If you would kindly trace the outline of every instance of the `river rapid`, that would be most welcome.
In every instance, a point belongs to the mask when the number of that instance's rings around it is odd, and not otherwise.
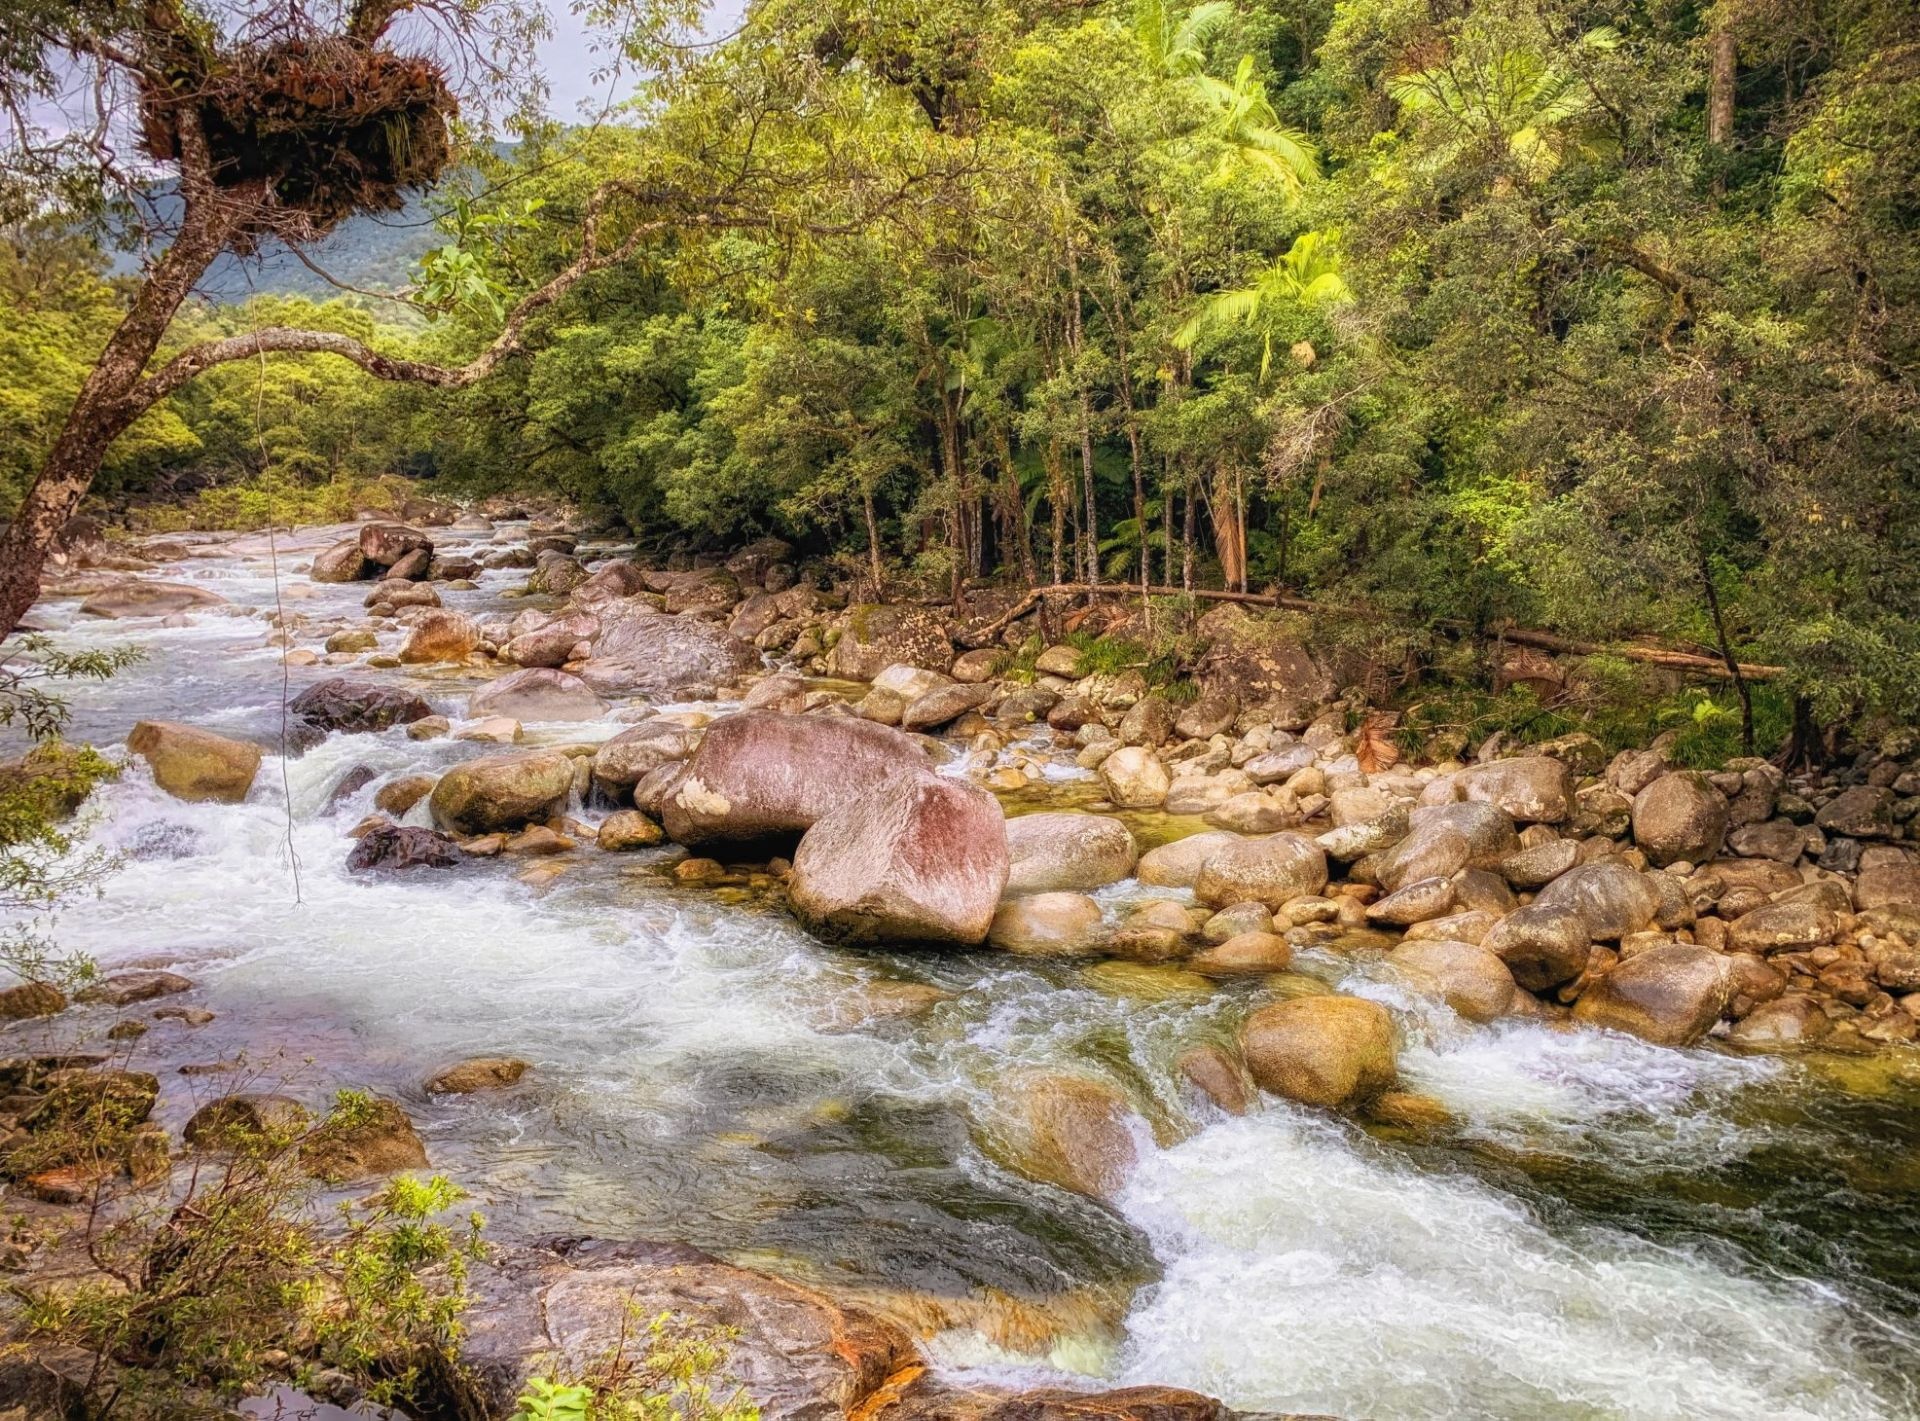
[[[974,953],[880,953],[825,946],[759,898],[679,886],[657,868],[667,853],[573,855],[579,863],[545,888],[521,883],[510,858],[389,876],[348,874],[346,830],[369,812],[378,783],[495,748],[392,731],[267,758],[245,805],[186,805],[158,792],[139,761],[97,795],[86,833],[124,862],[58,920],[60,940],[113,968],[165,965],[192,978],[212,1024],[159,1023],[127,1053],[166,1082],[159,1118],[175,1132],[201,1100],[243,1084],[324,1099],[342,1085],[400,1099],[440,1169],[468,1189],[502,1240],[560,1233],[678,1240],[869,1303],[916,1326],[941,1367],[1003,1379],[1188,1385],[1241,1408],[1367,1418],[1920,1418],[1920,1054],[1853,1059],[1666,1050],[1623,1036],[1519,1021],[1480,1028],[1397,990],[1364,961],[1308,952],[1296,970],[1389,1004],[1403,1028],[1406,1085],[1443,1101],[1455,1123],[1431,1132],[1371,1128],[1270,1101],[1242,1119],[1218,1115],[1179,1084],[1174,1057],[1231,1031],[1261,988],[1226,983],[1199,997],[1155,975]],[[107,682],[74,687],[72,737],[117,747],[137,718],[171,719],[278,745],[283,674],[293,694],[339,667],[284,668],[265,619],[277,603],[312,618],[359,616],[365,585],[317,585],[294,571],[340,530],[303,530],[275,547],[252,535],[166,568],[231,600],[176,625],[77,619],[74,600],[44,602],[32,617],[65,649],[137,645],[147,658]],[[1012,1173],[991,1149],[994,1100],[1024,1067],[1096,1071],[1125,1087],[1155,1131],[1113,1210]],[[421,1084],[436,1067],[475,1054],[520,1056],[533,1068],[512,1091],[430,1097]],[[844,1003],[884,979],[936,985],[952,994],[923,1016],[845,1026]],[[412,668],[363,673],[417,690],[457,721],[480,673]],[[99,1009],[7,1030],[6,1052],[100,1038],[112,1017]],[[497,571],[443,601],[473,614],[509,609],[525,573]],[[605,739],[622,724],[527,726],[533,743]],[[1081,793],[1068,760],[1045,794],[1023,793],[1010,812]],[[331,803],[341,777],[363,765],[375,782]],[[1181,895],[1123,883],[1102,901]],[[216,1062],[225,1073],[181,1076],[178,1066]]]

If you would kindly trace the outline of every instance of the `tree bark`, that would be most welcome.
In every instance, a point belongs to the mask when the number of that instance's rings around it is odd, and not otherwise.
[[[1708,141],[1716,147],[1725,148],[1732,143],[1735,116],[1737,60],[1735,37],[1727,20],[1723,17],[1716,25],[1710,36],[1710,62],[1707,122]]]
[[[862,490],[863,513],[868,542],[869,568],[873,586],[873,594],[876,599],[883,597],[884,593],[881,557],[873,491],[870,487],[863,485]]]
[[[1715,630],[1716,643],[1728,675],[1741,705],[1743,752],[1751,756],[1755,749],[1755,732],[1752,693],[1741,664],[1734,655],[1720,601],[1712,576],[1711,566],[1704,548],[1698,550],[1698,569],[1704,594]]]
[[[46,558],[92,484],[111,445],[158,397],[146,394],[141,376],[180,306],[228,240],[237,224],[240,198],[225,200],[203,190],[188,198],[180,230],[137,292],[129,309],[86,378],[44,464],[0,540],[0,640],[9,635],[37,599]]]

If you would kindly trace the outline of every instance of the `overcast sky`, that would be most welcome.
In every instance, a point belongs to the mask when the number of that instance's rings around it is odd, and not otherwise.
[[[615,81],[594,82],[594,72],[608,68],[609,55],[592,51],[585,27],[564,0],[548,0],[547,8],[553,23],[554,35],[542,48],[541,58],[551,89],[552,116],[569,121],[602,110],[609,98],[623,99],[631,95],[635,76],[629,66]],[[747,0],[707,0],[707,15],[704,30],[709,37],[723,36],[736,26]]]

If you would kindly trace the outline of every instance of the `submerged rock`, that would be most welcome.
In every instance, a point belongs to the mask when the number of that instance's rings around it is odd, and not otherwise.
[[[300,1101],[281,1094],[239,1092],[212,1100],[198,1109],[184,1127],[182,1139],[190,1146],[202,1149],[238,1148],[263,1143],[290,1144],[311,1127],[313,1115]]]
[[[309,1174],[328,1182],[338,1184],[414,1169],[426,1169],[429,1163],[425,1148],[404,1110],[393,1100],[364,1096],[336,1109],[303,1139],[300,1149],[301,1165]]]
[[[446,1094],[469,1094],[504,1088],[517,1083],[529,1068],[529,1063],[514,1057],[476,1057],[458,1063],[441,1070],[428,1080],[425,1087],[429,1093]]]
[[[153,616],[165,617],[207,606],[227,605],[226,598],[191,584],[144,580],[128,580],[95,593],[82,601],[78,610],[83,615],[109,619],[122,619]]]
[[[1068,891],[1050,891],[1008,897],[999,906],[992,918],[987,937],[989,945],[1018,955],[1041,956],[1071,956],[1090,951],[1096,944],[1103,918],[1099,904],[1083,893]]]
[[[25,981],[0,991],[0,1021],[13,1021],[33,1019],[54,1015],[66,1009],[69,1003],[65,993],[52,983],[41,981]]]
[[[398,655],[402,664],[420,664],[460,661],[477,648],[481,640],[479,624],[465,614],[438,608],[426,610],[414,624]]]
[[[176,973],[157,969],[146,969],[112,974],[87,986],[78,993],[76,1001],[122,1007],[188,991],[193,985],[189,979]]]
[[[522,722],[583,721],[599,719],[609,706],[583,679],[554,668],[534,667],[506,674],[473,693],[469,700],[469,717],[507,716]]]
[[[1517,989],[1513,974],[1499,956],[1483,947],[1459,941],[1423,940],[1404,942],[1390,953],[1387,961],[1417,989],[1437,995],[1462,1017],[1475,1022],[1489,1022],[1508,1013],[1514,1005]]]
[[[1054,1072],[1036,1072],[1018,1076],[1006,1085],[999,1107],[1006,1119],[1010,1139],[1006,1141],[1013,1166],[1028,1177],[1094,1198],[1111,1198],[1124,1184],[1139,1158],[1135,1132],[1136,1115],[1126,1097],[1112,1085],[1086,1077]]]

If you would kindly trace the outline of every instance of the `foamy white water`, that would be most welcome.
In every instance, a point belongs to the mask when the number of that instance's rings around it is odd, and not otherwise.
[[[860,954],[819,944],[777,910],[728,903],[628,872],[648,858],[591,855],[544,892],[516,882],[511,859],[392,876],[347,874],[345,833],[392,775],[436,770],[491,747],[393,733],[334,737],[295,759],[269,755],[245,805],[185,805],[158,793],[139,764],[97,796],[94,840],[126,857],[122,869],[60,920],[63,941],[114,965],[175,964],[219,1017],[199,1032],[157,1023],[135,1057],[246,1061],[233,1075],[168,1081],[162,1116],[176,1126],[203,1095],[256,1079],[318,1099],[343,1084],[394,1093],[421,1125],[435,1163],[471,1187],[503,1233],[563,1231],[675,1238],[823,1281],[969,1303],[996,1296],[1077,1319],[1061,1299],[1113,1294],[1161,1271],[1104,1330],[1071,1323],[1029,1352],[990,1343],[963,1324],[934,1341],[937,1360],[990,1375],[1187,1384],[1244,1408],[1315,1411],[1351,1418],[1913,1418],[1915,1288],[1877,1252],[1920,1233],[1900,1171],[1913,1116],[1893,1114],[1889,1143],[1824,1120],[1821,1099],[1795,1065],[1516,1022],[1478,1028],[1403,990],[1374,964],[1304,953],[1301,968],[1387,1003],[1403,1026],[1405,1084],[1441,1099],[1460,1123],[1440,1141],[1387,1143],[1352,1125],[1273,1104],[1252,1119],[1223,1120],[1198,1108],[1172,1068],[1188,1045],[1230,1033],[1253,988],[1148,1001],[1072,964],[1033,964],[987,954]],[[38,614],[67,645],[142,644],[151,659],[103,685],[76,688],[77,726],[105,745],[149,715],[274,741],[282,668],[262,616],[274,587],[264,562],[206,558],[165,573],[206,583],[237,604],[180,626],[74,623],[69,602]],[[1121,1085],[1161,1132],[1115,1212],[1014,1176],[980,1145],[976,1128],[1015,1073],[1031,1067],[1088,1071]],[[837,1030],[825,1009],[864,980],[905,977],[953,994],[920,1019]],[[507,1052],[534,1064],[523,1086],[497,1097],[431,1099],[419,1084],[439,1063]],[[288,612],[355,614],[364,591],[287,576]],[[457,715],[480,677],[465,671],[404,676],[439,709]],[[499,573],[448,605],[495,611],[517,574]],[[1111,916],[1144,899],[1187,896],[1126,882],[1098,895]],[[531,733],[589,742],[619,729],[612,719]],[[364,766],[375,781],[330,805],[342,776]],[[1812,1200],[1785,1223],[1769,1211]]]

